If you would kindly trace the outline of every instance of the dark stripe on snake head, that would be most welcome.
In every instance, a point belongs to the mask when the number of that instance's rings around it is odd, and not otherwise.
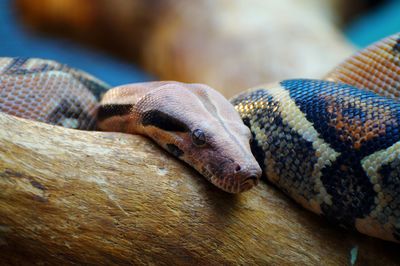
[[[183,155],[185,153],[175,145],[173,144],[167,144],[166,146],[168,151],[173,155],[176,157],[179,157]]]
[[[100,121],[113,116],[121,116],[129,114],[132,110],[133,106],[133,104],[109,104],[105,105],[101,105],[99,108],[98,113],[98,120]]]
[[[190,131],[187,125],[181,121],[176,118],[175,118],[170,115],[158,110],[151,110],[144,113],[143,112],[142,125],[145,126],[153,126],[162,129],[166,131],[183,132],[188,132]]]

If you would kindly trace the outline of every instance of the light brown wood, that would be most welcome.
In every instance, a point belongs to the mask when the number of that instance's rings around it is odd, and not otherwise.
[[[359,250],[357,261],[358,265],[399,265],[398,245],[345,231],[328,224],[322,219],[302,209],[278,191],[264,183],[248,192],[238,195],[230,195],[215,188],[191,169],[167,154],[150,141],[140,136],[111,133],[77,131],[21,119],[0,113],[0,264],[97,264],[194,264],[246,264],[347,265],[350,260],[350,251],[357,246]]]

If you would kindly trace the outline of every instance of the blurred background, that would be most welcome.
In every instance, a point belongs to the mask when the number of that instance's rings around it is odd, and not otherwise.
[[[286,78],[301,77],[319,78],[357,49],[396,32],[400,31],[400,0],[211,0],[43,0],[39,1],[23,0],[0,0],[0,57],[37,57],[55,60],[86,71],[113,86],[128,83],[158,79],[177,80],[189,82],[202,82],[213,86],[229,97],[249,87]]]

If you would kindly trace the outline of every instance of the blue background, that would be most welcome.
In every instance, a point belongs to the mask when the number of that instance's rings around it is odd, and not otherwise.
[[[97,77],[112,86],[114,86],[141,81],[151,80],[151,76],[132,64],[116,59],[109,55],[94,52],[71,41],[58,38],[49,38],[36,35],[26,30],[17,18],[15,14],[11,0],[0,0],[0,37],[0,57],[35,57],[55,60],[73,67],[81,69]]]

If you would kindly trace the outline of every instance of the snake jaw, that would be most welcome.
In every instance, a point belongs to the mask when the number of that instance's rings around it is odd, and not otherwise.
[[[244,179],[240,185],[242,191],[246,191],[257,185],[258,185],[259,178],[255,175],[253,175],[249,177]]]
[[[170,133],[162,132],[147,127],[146,134],[150,137],[166,150],[177,158],[182,160],[194,168],[200,173],[209,181],[214,185],[228,193],[240,193],[248,190],[258,184],[258,181],[261,175],[261,169],[257,163],[252,163],[251,159],[242,163],[236,162],[233,160],[220,155],[216,150],[210,147],[205,147],[199,148],[194,146],[191,142],[189,135],[182,133]]]
[[[250,167],[252,166],[244,167],[240,171],[230,170],[232,167],[221,168],[217,172],[213,170],[215,168],[209,164],[197,170],[204,176],[213,184],[226,192],[231,193],[240,193],[249,190],[258,184],[261,173],[261,169],[257,167]],[[238,165],[234,163],[234,169]]]

